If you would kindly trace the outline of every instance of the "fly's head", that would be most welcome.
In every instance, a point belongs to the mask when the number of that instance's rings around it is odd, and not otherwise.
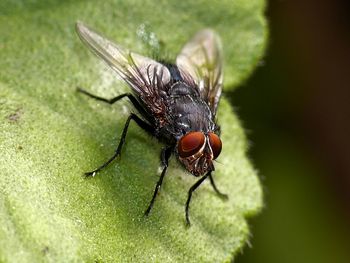
[[[220,153],[222,148],[222,144],[220,138],[215,133],[211,132],[206,133],[193,131],[182,136],[178,142],[177,147],[177,151],[179,156],[179,160],[183,163],[187,170],[195,176],[200,176],[205,174],[214,170],[213,160],[214,160],[218,157]]]

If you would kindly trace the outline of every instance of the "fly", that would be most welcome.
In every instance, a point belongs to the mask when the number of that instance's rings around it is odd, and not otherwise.
[[[122,94],[112,99],[103,98],[92,94],[80,88],[77,91],[97,100],[112,104],[125,97],[129,99],[139,114],[130,113],[125,123],[120,141],[113,156],[98,168],[90,172],[85,173],[86,177],[93,176],[113,161],[120,154],[124,144],[130,122],[133,121],[149,134],[155,137],[165,145],[161,152],[161,159],[162,171],[154,191],[150,204],[146,210],[145,215],[149,214],[152,208],[158,192],[161,186],[168,167],[168,162],[171,156],[175,155],[182,165],[193,175],[201,178],[189,189],[185,209],[186,224],[190,225],[189,208],[192,194],[208,177],[215,192],[222,198],[227,198],[227,195],[221,193],[215,185],[212,173],[215,169],[213,162],[220,154],[222,147],[222,143],[220,139],[220,128],[216,121],[216,113],[222,89],[223,78],[222,65],[221,43],[219,38],[213,31],[208,29],[200,31],[185,45],[173,64],[159,62],[132,52],[114,43],[92,30],[81,22],[77,22],[76,29],[80,38],[92,51],[109,65],[131,88],[131,92]]]

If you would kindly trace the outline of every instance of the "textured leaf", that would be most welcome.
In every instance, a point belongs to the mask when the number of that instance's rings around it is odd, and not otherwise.
[[[200,29],[210,26],[222,36],[225,58],[225,89],[232,89],[244,80],[254,68],[262,54],[265,43],[266,28],[263,16],[264,2],[260,0],[248,1],[152,1],[66,1],[53,1],[3,1],[0,5],[0,185],[0,262],[7,262],[117,262],[215,262],[230,261],[246,242],[249,232],[245,217],[256,214],[262,206],[262,191],[256,173],[246,156],[247,143],[238,119],[225,99],[220,102],[218,118],[222,128],[223,151],[216,165],[215,179],[219,188],[230,195],[229,201],[224,201],[217,197],[207,182],[195,192],[191,205],[192,227],[186,228],[184,217],[184,207],[189,187],[196,181],[173,159],[159,196],[148,218],[142,215],[151,198],[158,177],[159,156],[162,145],[132,123],[121,158],[95,177],[87,180],[82,177],[83,172],[96,168],[113,154],[128,113],[132,109],[127,101],[111,106],[96,102],[75,92],[76,85],[82,86],[101,96],[108,97],[125,92],[128,88],[84,47],[74,32],[74,22],[80,19],[125,47],[147,56],[155,52],[172,59],[189,38]]]

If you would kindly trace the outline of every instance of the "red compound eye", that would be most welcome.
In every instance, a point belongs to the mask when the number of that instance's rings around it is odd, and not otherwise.
[[[198,152],[202,147],[205,142],[205,135],[201,132],[189,132],[180,139],[178,145],[178,152],[180,157],[185,158],[190,156]]]
[[[213,152],[213,159],[216,159],[219,155],[222,149],[222,143],[219,137],[214,133],[210,133],[212,132],[208,133],[209,138],[209,142]]]

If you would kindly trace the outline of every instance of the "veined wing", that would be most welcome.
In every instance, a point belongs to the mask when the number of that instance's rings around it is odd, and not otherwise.
[[[223,78],[222,65],[222,56],[221,41],[214,31],[206,29],[199,32],[185,45],[180,53],[177,57],[176,64],[186,79],[186,75],[190,75],[195,82],[199,89],[202,99],[206,101],[215,116],[222,89]]]
[[[156,113],[165,109],[164,108],[163,101],[159,93],[161,92],[161,88],[169,82],[171,77],[168,69],[163,65],[149,58],[133,53],[126,49],[116,44],[92,30],[81,22],[76,22],[76,31],[83,42],[97,55],[101,58],[114,70],[130,85],[132,89],[151,111]]]

